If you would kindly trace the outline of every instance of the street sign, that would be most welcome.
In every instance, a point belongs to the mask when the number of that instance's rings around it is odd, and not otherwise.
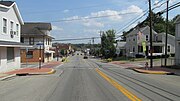
[[[43,45],[43,43],[38,43],[35,45]]]

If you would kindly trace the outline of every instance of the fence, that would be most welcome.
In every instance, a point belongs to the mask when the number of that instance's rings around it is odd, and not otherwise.
[[[171,58],[167,58],[167,66],[173,66],[178,65],[179,67],[180,63],[180,59]],[[165,66],[165,58],[161,58],[161,66]]]

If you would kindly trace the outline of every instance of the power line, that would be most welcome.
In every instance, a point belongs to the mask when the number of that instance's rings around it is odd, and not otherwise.
[[[82,40],[95,39],[102,38],[100,37],[93,37],[89,38],[74,38],[70,39],[72,38],[68,39],[64,39],[54,40],[51,41],[67,41],[78,40]]]
[[[130,20],[130,24],[129,24],[116,33],[117,34],[121,33],[123,31],[130,26],[136,22],[140,19],[147,14],[148,14],[148,11],[146,12],[141,16],[134,20],[134,18],[131,22]],[[178,2],[178,3],[171,5],[168,11],[169,11],[180,6],[180,5],[177,4],[180,4],[180,2]],[[153,10],[160,7],[166,3],[167,2],[163,2],[161,5],[153,8],[151,9]],[[162,13],[166,12],[166,9],[165,9],[160,12],[158,13]],[[115,37],[117,38],[122,37],[120,36],[122,35]],[[164,0],[160,0],[162,1]],[[146,10],[145,9],[145,11],[146,11]]]
[[[92,17],[94,16],[90,17],[82,17],[75,19],[67,19],[63,20],[49,21],[50,22],[61,22],[72,21],[85,20],[90,19],[103,18],[114,16],[121,15],[125,15],[139,13],[137,12],[132,12],[128,13],[120,13],[111,15],[97,16]]]

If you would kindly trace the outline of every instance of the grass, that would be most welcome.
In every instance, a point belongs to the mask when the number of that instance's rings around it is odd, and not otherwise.
[[[129,61],[133,62],[142,61],[149,61],[149,59],[143,58],[139,58],[125,57],[116,57],[118,58],[113,58],[113,61],[124,61],[128,62]],[[153,61],[159,61],[160,59],[161,58],[157,59],[153,59]]]

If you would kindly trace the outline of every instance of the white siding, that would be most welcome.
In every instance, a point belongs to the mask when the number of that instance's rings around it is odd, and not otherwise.
[[[175,29],[176,27],[175,32],[175,37],[176,35],[175,39],[176,37],[175,41],[176,39],[175,45],[176,43],[175,50],[175,56],[176,62],[175,60],[176,64],[176,65],[180,65],[180,23],[177,23]]]
[[[20,23],[14,10],[13,7],[8,10],[5,10],[1,11],[0,9],[0,40],[3,41],[9,41],[16,42],[20,42]],[[10,33],[10,22],[11,20],[14,24],[14,28],[13,31],[16,31],[16,24],[19,24],[19,32],[18,36],[16,35],[14,35],[14,38],[11,38]],[[7,34],[4,34],[3,31],[3,24],[2,26],[3,22],[3,18],[7,19]]]
[[[7,48],[5,47],[0,47],[0,57],[1,55],[0,64],[0,72],[3,72],[16,69],[20,68],[20,48],[14,48],[14,53],[15,57],[14,55],[14,61],[13,62],[9,62],[8,64],[7,59]]]

